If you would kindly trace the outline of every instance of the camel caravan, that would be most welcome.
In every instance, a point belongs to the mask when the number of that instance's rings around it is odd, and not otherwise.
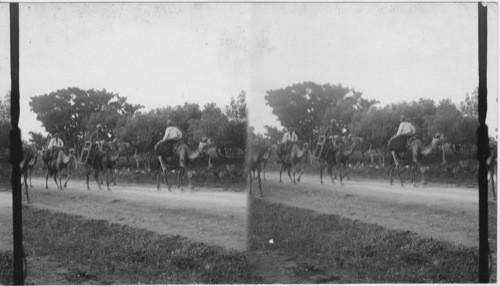
[[[311,145],[299,139],[293,127],[286,128],[281,141],[273,145],[269,140],[250,134],[247,162],[247,169],[249,181],[249,193],[252,194],[252,180],[257,178],[260,197],[263,196],[261,184],[261,174],[265,174],[266,165],[273,151],[276,155],[279,166],[279,183],[282,183],[282,171],[287,171],[291,183],[295,184],[300,181],[301,177],[308,165],[315,163],[319,172],[320,184],[324,184],[323,175],[325,168],[333,185],[338,178],[340,185],[344,186],[344,177],[349,181],[349,160],[356,149],[364,156],[363,150],[360,146],[364,142],[363,138],[357,137],[339,128],[335,119],[331,119],[329,126],[325,127]],[[389,184],[394,186],[394,173],[396,173],[401,185],[404,186],[404,181],[400,173],[403,167],[410,170],[411,185],[417,187],[415,178],[416,172],[420,172],[421,184],[427,185],[426,172],[432,167],[443,167],[446,163],[445,154],[456,158],[471,159],[476,154],[460,154],[451,149],[446,150],[445,135],[438,133],[434,134],[430,140],[425,142],[416,138],[416,130],[405,116],[401,116],[398,131],[387,143],[383,151],[390,154]],[[487,162],[489,177],[494,198],[496,199],[494,177],[496,173],[496,145],[491,147],[492,152]]]

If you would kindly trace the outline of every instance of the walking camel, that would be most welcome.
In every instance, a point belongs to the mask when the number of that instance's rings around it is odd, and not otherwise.
[[[282,173],[283,169],[286,169],[289,177],[291,181],[295,184],[297,181],[300,182],[300,179],[304,171],[307,158],[309,154],[308,143],[304,143],[301,150],[295,143],[292,147],[290,154],[285,154],[281,161],[280,172],[280,183],[282,183]],[[297,179],[295,175],[296,173],[296,167],[299,163],[300,167],[300,173]],[[291,169],[293,174],[293,180],[291,174]]]
[[[497,162],[497,148],[496,144],[494,144],[491,149],[491,153],[489,157],[487,159],[487,166],[490,179],[491,183],[491,188],[493,195],[494,200],[496,200],[495,185],[494,177],[496,176]]]
[[[62,171],[66,169],[66,180],[64,184],[64,188],[67,188],[67,183],[71,176],[71,172],[69,168],[69,164],[73,158],[75,161],[75,153],[73,148],[63,147],[56,151],[57,156],[50,158],[49,155],[50,150],[46,150],[42,158],[47,168],[46,177],[46,189],[48,189],[48,180],[49,176],[53,176],[55,181],[58,188],[63,189],[62,180]],[[59,181],[59,185],[55,176],[58,175]]]
[[[167,179],[167,169],[171,170],[180,169],[179,176],[178,185],[181,189],[182,183],[182,178],[185,173],[187,173],[190,189],[194,188],[192,181],[192,178],[194,174],[194,169],[201,159],[201,155],[206,153],[206,149],[212,142],[208,139],[202,139],[199,143],[197,148],[193,150],[184,143],[180,143],[173,151],[168,149],[167,146],[166,141],[160,144],[154,151],[152,155],[157,157],[162,169],[157,171],[157,189],[160,190],[160,172],[163,171],[165,183],[166,183],[169,191],[172,189]],[[201,162],[201,167],[204,167],[208,168],[208,163]]]
[[[248,175],[249,181],[249,195],[252,196],[252,183],[253,179],[252,176],[252,172],[256,172],[257,174],[258,185],[260,194],[259,197],[261,198],[263,197],[261,185],[261,179],[260,175],[261,169],[263,165],[263,159],[268,152],[269,154],[273,146],[253,145],[255,146],[250,146],[249,150],[246,156],[246,170]]]
[[[104,177],[108,180],[109,177],[111,177],[107,183],[109,189],[109,183],[112,182],[114,186],[118,186],[117,185],[114,175],[114,171],[117,164],[118,158],[123,155],[126,151],[128,147],[127,143],[112,141],[107,144],[103,149],[104,153],[104,156],[102,160],[103,164],[103,172],[105,176],[102,176],[100,183],[102,186]]]
[[[111,174],[112,179],[109,179],[108,175],[105,173],[106,178],[106,183],[108,191],[112,191],[109,187],[109,183],[114,180],[113,169],[118,159],[121,152],[123,152],[123,148],[121,146],[117,151],[113,151],[110,146],[110,143],[107,143],[102,146],[102,151],[95,146],[93,147],[85,164],[86,172],[86,181],[87,189],[90,190],[89,182],[90,174],[93,173],[93,176],[98,186],[99,190],[101,190],[101,184],[99,180],[99,173],[101,172],[106,173],[106,169],[109,169]]]
[[[35,151],[37,150],[33,150],[33,147],[30,149],[33,154],[32,158],[27,162],[26,169],[26,175],[29,181],[29,187],[33,187],[32,183],[31,182],[32,173],[34,166],[36,163],[39,156],[43,155],[43,151],[41,150]]]
[[[320,183],[323,184],[323,171],[326,166],[327,168],[327,172],[333,184],[335,184],[335,180],[338,175],[341,185],[343,185],[343,177],[347,177],[349,181],[350,179],[347,167],[347,163],[359,142],[358,140],[355,140],[349,148],[351,150],[346,150],[347,146],[346,138],[341,139],[339,146],[334,148],[333,146],[336,145],[336,137],[329,147],[326,154],[325,158],[321,160],[322,162],[320,166]],[[337,171],[334,178],[333,173],[333,167],[337,165]],[[344,168],[346,174],[342,174],[342,165]]]
[[[267,163],[272,154],[272,152],[276,150],[277,146],[274,144],[272,144],[263,155],[262,158],[261,162],[262,166],[261,169],[263,176],[263,180],[266,181],[265,173],[266,169]],[[253,171],[253,178],[256,178],[255,168]]]
[[[416,139],[412,140],[408,146],[405,144],[407,138],[403,136],[397,138],[392,141],[387,150],[392,153],[393,160],[390,170],[390,184],[393,185],[393,174],[395,169],[403,187],[404,183],[400,175],[400,169],[401,165],[410,165],[412,172],[412,183],[416,188],[416,183],[414,179],[414,172],[417,167],[420,171],[422,184],[426,185],[425,176],[425,171],[429,168],[423,164],[423,160],[429,159],[432,155],[439,156],[438,152],[438,148],[441,147],[444,140],[444,136],[438,133],[433,136],[433,137],[429,145],[424,145],[420,140]]]
[[[33,167],[33,166],[36,162],[36,158],[38,154],[38,153],[34,151],[30,148],[23,148],[23,159],[20,163],[20,168],[21,172],[23,175],[23,183],[25,188],[25,192],[26,198],[28,203],[30,203],[28,191],[28,175],[30,178],[30,187],[32,187],[31,182],[30,170],[30,166]]]

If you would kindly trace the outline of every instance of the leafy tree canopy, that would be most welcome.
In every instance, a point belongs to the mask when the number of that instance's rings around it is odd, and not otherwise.
[[[357,113],[361,113],[369,109],[369,108],[378,101],[363,99],[361,93],[357,92],[353,89],[340,85],[332,85],[328,84],[320,85],[313,82],[304,82],[285,87],[280,89],[267,91],[265,98],[267,102],[282,125],[286,127],[294,127],[299,138],[306,141],[310,140],[316,136],[314,131],[326,126],[331,119],[335,118],[343,128],[348,128]]]
[[[52,133],[59,132],[67,144],[75,146],[83,140],[86,135],[93,131],[97,122],[103,125],[105,132],[111,133],[116,126],[119,116],[125,116],[133,113],[143,107],[139,105],[128,104],[125,98],[105,90],[84,90],[74,87],[62,89],[50,93],[31,97],[30,103],[31,111],[37,114],[37,118],[42,124],[47,132]]]

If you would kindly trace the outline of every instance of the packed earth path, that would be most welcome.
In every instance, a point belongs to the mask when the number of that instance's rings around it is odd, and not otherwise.
[[[184,191],[174,187],[170,192],[165,188],[159,191],[153,184],[132,184],[120,183],[116,186],[111,186],[111,191],[107,190],[105,186],[100,191],[95,182],[91,182],[91,190],[87,190],[85,180],[70,180],[66,189],[61,190],[56,188],[53,181],[49,182],[49,189],[45,189],[45,180],[41,178],[33,178],[32,183],[34,187],[29,189],[30,207],[77,215],[92,219],[102,219],[111,222],[154,231],[162,234],[179,235],[184,236],[194,241],[203,242],[241,251],[246,250],[247,214],[247,199],[246,194],[241,188],[238,192],[232,191],[223,191],[219,188],[213,188],[197,187],[193,190],[184,187]],[[12,225],[12,200],[10,192],[0,192],[2,212],[4,218],[1,225]],[[12,249],[11,229],[9,234],[2,233],[0,246],[5,250]],[[25,197],[23,188],[23,203],[25,203]]]

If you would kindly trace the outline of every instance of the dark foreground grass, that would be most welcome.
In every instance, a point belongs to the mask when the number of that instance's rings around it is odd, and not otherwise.
[[[317,266],[327,272],[332,271],[348,278],[347,281],[363,283],[473,283],[478,281],[478,249],[455,246],[449,243],[421,237],[409,231],[394,231],[375,225],[347,219],[334,215],[317,214],[313,211],[273,204],[256,199],[251,201],[249,228],[249,242],[250,250],[267,250],[276,249],[298,259],[304,258],[310,261],[316,261]],[[268,243],[272,239],[274,243]]]
[[[37,257],[46,255],[68,266],[69,271],[66,277],[69,284],[87,284],[89,279],[98,284],[140,284],[215,283],[244,283],[248,277],[246,256],[242,253],[226,250],[220,247],[201,243],[190,242],[186,237],[163,235],[149,231],[111,223],[103,220],[90,220],[77,216],[24,207],[23,213],[24,233],[26,254]],[[10,273],[4,273],[3,266],[0,272],[3,280]],[[77,269],[87,269],[82,271]]]

